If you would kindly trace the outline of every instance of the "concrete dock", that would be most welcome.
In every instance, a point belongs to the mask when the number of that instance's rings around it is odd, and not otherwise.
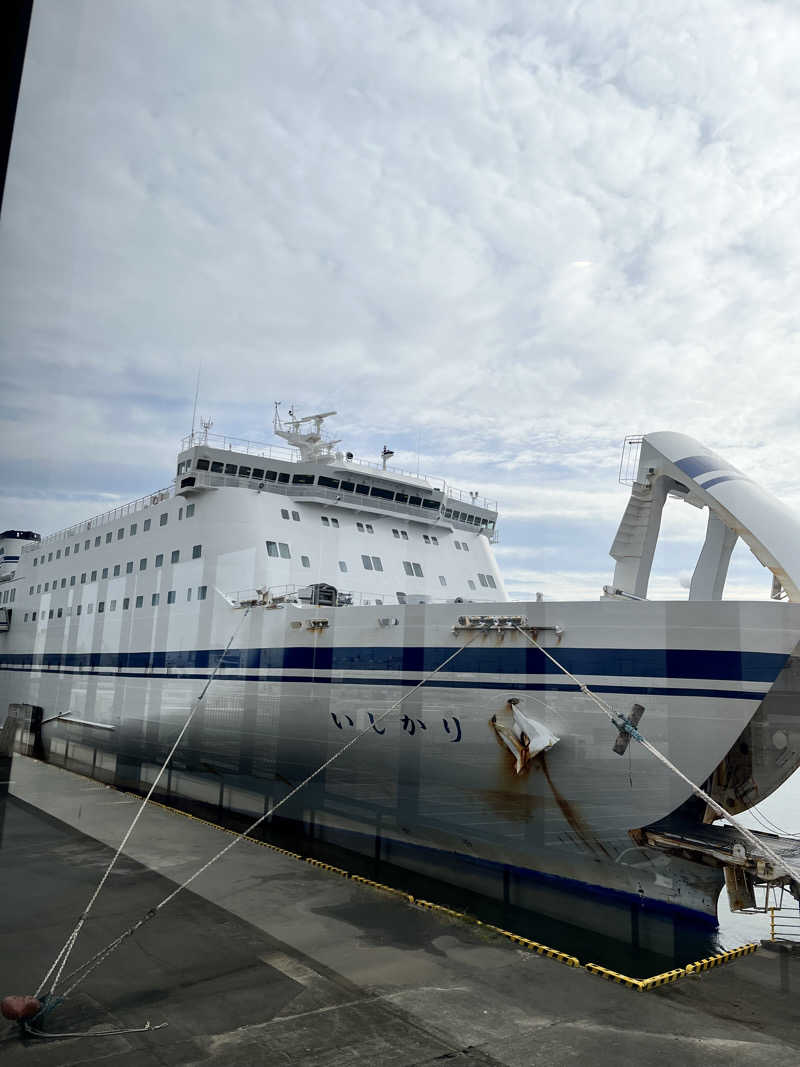
[[[110,957],[42,1024],[48,1033],[87,1035],[23,1039],[16,1024],[2,1022],[0,1053],[4,1067],[93,1064],[113,1059],[116,1067],[150,1064],[246,1065],[447,1065],[673,1064],[795,1067],[800,1061],[800,955],[767,950],[642,994],[521,948],[494,934],[244,840]],[[135,799],[70,772],[16,755],[0,823],[0,995],[34,992],[85,905],[137,808]],[[227,832],[158,807],[148,807],[93,911],[69,966],[77,964],[102,947],[231,839]],[[142,1027],[149,1020],[158,1030],[101,1037],[92,1032]]]

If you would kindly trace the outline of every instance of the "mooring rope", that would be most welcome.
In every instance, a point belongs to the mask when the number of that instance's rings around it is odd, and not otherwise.
[[[92,908],[110,875],[164,772],[193,719],[240,629],[250,611],[248,607],[234,629],[218,661],[184,723],[177,737],[152,784],[80,917],[41,983],[35,995],[38,999],[51,976],[54,975],[49,991],[52,996],[76,942]]]
[[[66,998],[98,966],[126,940],[155,916],[198,877],[253,831],[270,816],[358,742],[378,724],[394,712],[408,699],[472,643],[476,635],[457,649],[387,710],[374,718],[369,724],[280,800],[274,804],[249,826],[238,834],[227,844],[157,904],[151,908],[115,939],[66,976],[65,982],[73,981],[60,996]]]
[[[516,629],[533,645],[538,649],[590,699],[600,708],[618,730],[624,730],[670,770],[688,784],[695,795],[704,800],[711,809],[737,829],[752,846],[769,857],[778,870],[784,871],[795,884],[800,888],[800,873],[779,856],[699,786],[693,782],[657,748],[643,736],[639,730],[623,715],[615,712],[612,706],[590,690],[588,686],[573,674],[531,635],[517,625]]]

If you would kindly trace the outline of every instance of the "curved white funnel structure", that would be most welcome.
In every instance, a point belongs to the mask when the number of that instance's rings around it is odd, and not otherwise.
[[[613,591],[645,598],[665,500],[670,493],[697,507],[708,507],[709,517],[706,538],[692,578],[689,600],[721,600],[730,557],[737,538],[741,537],[759,561],[770,570],[790,601],[800,602],[800,519],[786,506],[719,455],[689,436],[672,432],[658,432],[643,436],[636,477],[627,507],[610,552],[616,563]]]

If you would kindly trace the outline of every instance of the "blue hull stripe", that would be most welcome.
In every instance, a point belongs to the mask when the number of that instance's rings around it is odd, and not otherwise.
[[[597,676],[631,678],[672,678],[731,682],[740,681],[772,684],[788,658],[786,653],[770,653],[667,649],[637,649],[557,648],[550,650],[568,670],[580,677]],[[421,674],[435,670],[453,651],[453,647],[358,647],[308,647],[229,650],[222,668],[251,670],[268,669],[334,671],[398,671]],[[109,669],[195,671],[215,666],[223,650],[202,650],[104,653],[35,653],[7,652],[0,655],[0,667]],[[444,668],[443,673],[462,673],[558,676],[562,673],[537,648],[530,647],[468,648]]]
[[[245,674],[230,675],[220,671],[216,680],[245,682],[388,686],[406,687],[420,685],[422,677],[393,679],[382,678],[281,675],[277,676]],[[592,692],[617,694],[719,698],[760,701],[767,695],[765,691],[736,691],[699,688],[592,684]],[[434,679],[426,681],[426,687],[431,688],[558,692],[579,692],[578,687],[572,684],[546,683],[528,683],[510,679],[506,682]],[[69,672],[63,677],[98,677],[133,678],[148,681],[152,679],[175,679],[208,680],[208,674],[184,672],[142,674],[129,671],[107,671],[89,668]],[[41,669],[44,673],[61,674],[60,668],[10,667],[5,670],[28,673]]]

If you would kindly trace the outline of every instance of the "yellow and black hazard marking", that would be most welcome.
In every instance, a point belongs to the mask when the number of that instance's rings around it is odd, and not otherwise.
[[[687,965],[685,969],[687,974],[693,974],[726,964],[737,958],[754,953],[758,947],[758,943],[747,943],[738,947],[695,962]]]
[[[647,988],[646,984],[646,980],[639,980],[594,963],[586,963],[583,968],[589,973],[595,975],[624,986],[639,991],[643,991]]]

